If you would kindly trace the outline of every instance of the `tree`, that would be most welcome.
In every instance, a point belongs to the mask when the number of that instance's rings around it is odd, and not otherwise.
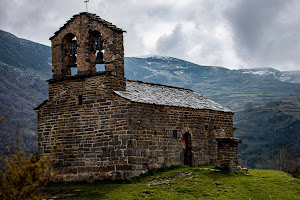
[[[299,165],[298,161],[300,160],[298,159],[296,153],[292,149],[284,148],[280,148],[275,155],[274,159],[275,169],[291,173],[292,171],[297,169],[297,165]]]
[[[24,151],[19,150],[20,141],[18,127],[15,136],[16,142],[11,146],[7,154],[0,157],[0,199],[7,200],[29,200],[42,199],[40,194],[37,192],[38,188],[47,184],[51,180],[52,174],[52,168],[51,161],[46,157],[41,157],[39,158],[37,154],[26,155]],[[3,118],[0,117],[0,124],[2,124],[6,119],[8,115]]]
[[[293,176],[297,178],[300,178],[300,163],[295,169],[291,170],[292,177]]]
[[[47,184],[51,177],[51,173],[52,169],[50,161],[45,157],[38,159],[37,155],[26,156],[24,151],[17,151],[13,156],[4,158],[2,156],[1,163],[4,170],[0,170],[0,198],[4,200],[9,200],[41,199],[41,195],[37,191],[38,188]]]

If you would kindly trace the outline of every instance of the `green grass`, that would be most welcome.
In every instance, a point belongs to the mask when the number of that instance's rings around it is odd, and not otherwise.
[[[217,172],[211,171],[212,167],[194,167],[190,168],[176,168],[167,170],[163,172],[159,172],[153,175],[144,176],[127,182],[112,182],[102,181],[90,183],[54,183],[43,189],[43,192],[48,194],[48,196],[60,198],[73,199],[82,199],[86,200],[91,199],[162,199],[176,199],[180,200],[187,199],[252,199],[300,199],[300,180],[295,178],[288,174],[280,171],[270,170],[249,170],[248,175],[244,172],[227,173],[223,172]]]

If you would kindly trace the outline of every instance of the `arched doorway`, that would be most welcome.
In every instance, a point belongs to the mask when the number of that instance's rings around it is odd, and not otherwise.
[[[183,141],[185,146],[184,153],[184,165],[191,166],[192,164],[192,152],[191,137],[189,133],[188,132],[183,135]]]

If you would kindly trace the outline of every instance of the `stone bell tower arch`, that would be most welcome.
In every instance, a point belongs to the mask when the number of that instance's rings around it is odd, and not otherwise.
[[[52,45],[52,64],[53,78],[62,78],[71,76],[71,68],[76,66],[78,75],[88,75],[96,72],[96,64],[105,64],[105,70],[118,77],[124,77],[124,58],[123,35],[123,30],[93,14],[85,12],[74,16],[50,38]]]

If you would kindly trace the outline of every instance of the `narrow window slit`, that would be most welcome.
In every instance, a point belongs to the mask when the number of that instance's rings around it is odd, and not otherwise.
[[[79,95],[78,98],[78,105],[82,105],[82,95]]]
[[[173,138],[177,139],[177,130],[173,130]]]
[[[208,130],[208,125],[205,125],[205,130]]]

